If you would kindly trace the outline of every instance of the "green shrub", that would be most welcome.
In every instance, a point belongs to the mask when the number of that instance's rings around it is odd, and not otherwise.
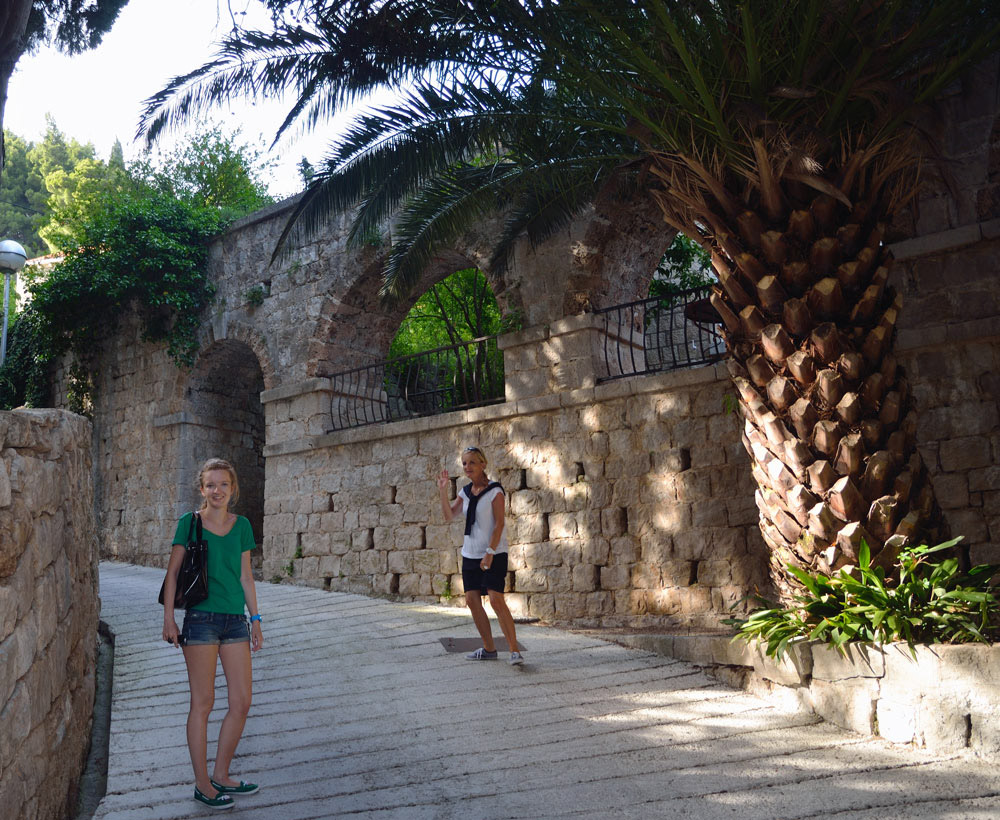
[[[899,571],[887,578],[885,569],[872,566],[868,544],[862,543],[857,567],[845,568],[830,577],[822,573],[810,574],[790,566],[788,570],[805,588],[796,597],[797,605],[787,608],[771,608],[755,611],[746,619],[730,619],[725,622],[739,628],[736,638],[764,640],[768,656],[780,658],[790,642],[799,639],[816,640],[833,646],[843,653],[848,642],[869,644],[905,641],[912,650],[916,644],[988,642],[1000,634],[1000,598],[993,577],[1000,569],[997,565],[980,565],[964,572],[955,556],[935,561],[929,556],[953,549],[961,537],[935,546],[916,546],[901,551],[896,562]]]

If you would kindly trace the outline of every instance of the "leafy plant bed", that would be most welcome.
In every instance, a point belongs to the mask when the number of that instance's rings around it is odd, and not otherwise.
[[[867,544],[862,540],[857,565],[842,568],[835,574],[807,573],[789,565],[788,571],[803,587],[796,597],[796,604],[787,608],[771,607],[752,612],[746,620],[735,618],[726,622],[738,628],[740,638],[764,640],[768,654],[780,659],[792,641],[806,639],[817,640],[842,650],[850,641],[869,645],[904,641],[912,648],[918,644],[988,642],[1000,635],[1000,589],[993,581],[1000,568],[994,565],[979,565],[964,571],[953,551],[961,537],[935,546],[917,546],[901,549],[890,573],[884,566],[873,566]]]

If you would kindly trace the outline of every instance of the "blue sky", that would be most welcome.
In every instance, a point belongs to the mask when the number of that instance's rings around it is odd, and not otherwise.
[[[26,138],[36,140],[44,133],[46,113],[53,115],[60,130],[79,141],[93,143],[99,155],[106,158],[116,137],[121,140],[127,157],[135,156],[140,147],[132,142],[143,99],[161,88],[170,78],[196,67],[211,57],[215,39],[230,28],[230,6],[237,13],[245,11],[250,21],[266,26],[267,18],[257,0],[131,0],[98,49],[70,58],[50,48],[21,58],[10,84],[4,127]],[[303,154],[316,164],[335,127],[331,125],[321,132],[281,142],[271,155],[277,162],[268,181],[273,195],[290,195],[299,188],[296,166]],[[245,141],[263,147],[269,144],[285,110],[278,103],[247,103],[216,111],[213,119],[228,130],[240,125]]]

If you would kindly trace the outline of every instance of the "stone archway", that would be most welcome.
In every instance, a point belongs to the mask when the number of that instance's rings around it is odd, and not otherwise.
[[[184,484],[196,488],[198,467],[206,459],[212,457],[224,458],[233,464],[239,477],[240,497],[234,510],[250,519],[258,545],[263,539],[265,421],[260,395],[265,388],[264,372],[256,354],[246,343],[232,339],[224,339],[211,344],[201,353],[183,388],[182,463],[191,478]]]
[[[375,363],[384,359],[402,321],[418,298],[434,285],[456,271],[482,265],[481,258],[455,250],[442,253],[435,257],[408,297],[393,303],[387,303],[380,298],[382,259],[374,257],[343,293],[332,293],[327,296],[313,336],[309,361],[309,376],[327,376],[353,368]],[[484,272],[491,288],[503,310],[502,282]]]

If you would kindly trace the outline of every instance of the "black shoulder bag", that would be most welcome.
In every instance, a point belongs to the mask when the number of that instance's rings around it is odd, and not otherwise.
[[[178,571],[174,605],[176,609],[188,609],[205,600],[208,596],[207,561],[207,546],[203,538],[202,522],[199,513],[193,512],[183,561]],[[160,604],[164,604],[165,578],[161,587],[158,600]]]

